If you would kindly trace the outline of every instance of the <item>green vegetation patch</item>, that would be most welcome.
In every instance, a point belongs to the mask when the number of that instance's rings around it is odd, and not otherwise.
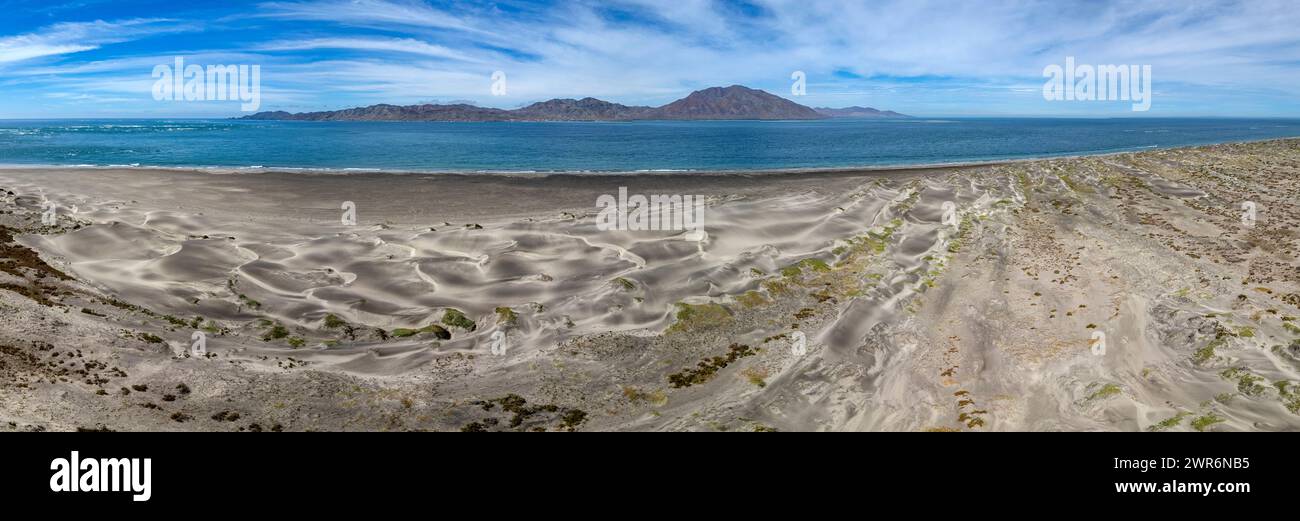
[[[790,286],[785,282],[773,279],[771,280],[762,281],[762,287],[770,294],[775,295],[779,295],[787,293],[790,291]]]
[[[239,294],[238,299],[241,305],[247,307],[251,309],[259,309],[263,306],[260,302],[252,299],[243,294]]]
[[[262,336],[262,340],[269,342],[275,340],[287,338],[290,334],[289,330],[281,324],[277,323],[273,323],[270,330],[269,330]]]
[[[1191,413],[1183,411],[1178,413],[1171,417],[1158,423],[1148,427],[1148,431],[1155,432],[1163,431],[1180,425],[1185,418],[1192,415]]]
[[[212,334],[218,334],[225,335],[228,331],[227,329],[222,327],[215,321],[210,320],[201,326],[201,330],[207,333]]]
[[[1266,379],[1252,373],[1244,368],[1230,368],[1221,372],[1220,376],[1228,380],[1237,382],[1237,388],[1240,393],[1247,396],[1256,397],[1263,395],[1267,390],[1266,386],[1259,384]]]
[[[819,259],[813,258],[809,258],[801,261],[797,264],[802,268],[807,269],[817,272],[827,272],[831,271],[830,266],[825,262]]]
[[[476,323],[468,318],[462,311],[454,308],[447,308],[442,318],[442,323],[449,326],[461,328],[471,332],[477,329]]]
[[[623,394],[630,402],[635,403],[647,402],[654,406],[659,407],[666,405],[668,401],[667,395],[661,390],[655,390],[648,393],[634,387],[623,387]]]
[[[1075,192],[1087,194],[1095,193],[1095,190],[1090,186],[1082,184],[1074,179],[1068,174],[1062,174],[1057,175],[1069,189]]]
[[[763,294],[757,291],[750,291],[735,298],[738,303],[746,308],[754,308],[762,306],[770,302]]]
[[[1226,332],[1220,332],[1215,339],[1210,342],[1205,346],[1199,349],[1194,353],[1192,358],[1193,362],[1199,365],[1216,358],[1216,349],[1227,344],[1227,336]]]
[[[190,322],[180,318],[169,315],[165,315],[160,317],[174,326],[181,327],[190,327]]]
[[[142,332],[137,334],[137,338],[143,341],[150,343],[162,344],[166,342],[163,339],[157,336],[150,333]]]
[[[1021,171],[1016,173],[1016,180],[1021,192],[1025,197],[1028,200],[1033,189],[1029,175],[1025,172]]]
[[[747,345],[733,343],[729,346],[727,354],[723,356],[716,356],[700,361],[695,368],[687,369],[675,374],[669,375],[668,379],[673,388],[684,388],[705,383],[712,379],[718,371],[743,358],[757,354],[756,350]]]
[[[506,424],[512,430],[527,430],[539,432],[547,431],[545,424],[554,422],[559,430],[573,431],[586,422],[589,416],[587,412],[573,408],[562,408],[554,404],[536,405],[529,405],[526,399],[516,394],[509,394],[496,399],[474,402],[472,404],[478,406],[485,412],[492,412],[498,409],[511,415]],[[500,431],[501,419],[490,417],[462,426],[462,432],[487,432],[495,429]]]
[[[1220,417],[1213,413],[1208,413],[1192,420],[1190,425],[1196,430],[1202,432],[1213,425],[1225,422],[1225,418]]]
[[[667,332],[684,332],[719,326],[729,322],[732,318],[730,311],[720,304],[710,303],[697,305],[684,303],[677,303],[676,322],[669,328]]]
[[[511,307],[497,307],[495,311],[498,317],[498,323],[507,326],[512,326],[516,324],[518,320],[518,315]]]
[[[324,327],[328,329],[335,329],[343,327],[348,323],[337,316],[333,314],[328,314],[324,319]]]
[[[952,239],[948,247],[948,252],[955,254],[960,252],[963,247],[969,233],[972,229],[974,225],[974,220],[969,214],[963,217],[959,225],[958,233]]]
[[[432,333],[439,339],[446,340],[451,338],[451,333],[444,328],[436,324],[431,324],[419,329],[415,329],[399,328],[392,331],[391,336],[397,338],[405,338],[428,333]]]
[[[577,409],[571,409],[566,411],[565,411],[561,418],[560,428],[567,431],[573,431],[579,426],[587,420],[587,412]]]
[[[1088,401],[1103,399],[1118,395],[1122,393],[1122,388],[1115,384],[1108,383],[1104,385],[1098,390],[1087,397]]]

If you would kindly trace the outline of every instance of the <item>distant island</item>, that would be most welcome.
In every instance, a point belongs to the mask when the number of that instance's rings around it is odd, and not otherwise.
[[[761,90],[736,85],[728,87],[714,87],[693,92],[689,96],[660,107],[630,106],[605,101],[589,97],[581,99],[554,99],[511,110],[481,107],[468,104],[427,104],[404,106],[384,104],[333,111],[294,113],[282,111],[263,112],[239,118],[253,120],[341,121],[429,121],[452,122],[529,121],[622,121],[645,120],[813,120],[833,118],[904,118],[911,117],[895,112],[863,107],[851,107],[840,109],[807,107]]]
[[[839,109],[833,108],[819,107],[814,109],[819,113],[834,118],[909,118],[909,116],[892,111],[883,111],[868,107],[853,106]]]

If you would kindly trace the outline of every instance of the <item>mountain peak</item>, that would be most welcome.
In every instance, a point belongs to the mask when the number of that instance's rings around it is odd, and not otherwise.
[[[764,91],[739,85],[733,85],[728,87],[712,87],[696,91],[684,98],[654,110],[655,119],[752,119],[763,120],[822,119],[826,117],[812,109]]]

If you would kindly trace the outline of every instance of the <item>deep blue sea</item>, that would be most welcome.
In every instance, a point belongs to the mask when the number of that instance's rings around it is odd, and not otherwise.
[[[895,120],[755,121],[566,123],[286,122],[223,120],[114,120],[0,121],[0,164],[244,168],[366,169],[409,171],[497,171],[520,172],[598,171],[749,170],[938,164],[1143,150],[1155,148],[1300,136],[1300,119],[1102,119],[958,118]]]

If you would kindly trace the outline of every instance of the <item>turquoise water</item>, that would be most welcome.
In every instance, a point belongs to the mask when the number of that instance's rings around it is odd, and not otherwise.
[[[0,121],[0,164],[250,168],[369,169],[412,171],[510,171],[514,172],[777,169],[935,164],[1128,151],[1155,148],[1300,136],[1300,120],[1188,119],[1059,119],[973,118],[967,119],[673,122],[561,123],[292,122],[220,120],[190,120]]]

